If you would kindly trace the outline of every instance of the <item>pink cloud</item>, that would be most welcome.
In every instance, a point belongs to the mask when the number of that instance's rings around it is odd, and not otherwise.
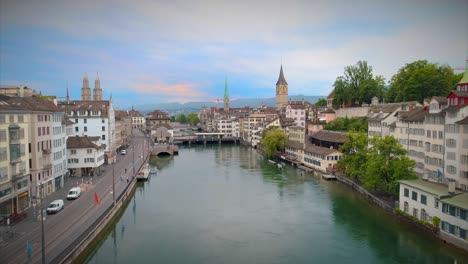
[[[197,85],[188,82],[175,84],[166,84],[158,82],[153,83],[135,83],[130,85],[130,87],[134,92],[145,95],[152,96],[157,95],[164,98],[168,101],[187,102],[191,101],[195,101],[206,100],[208,97],[208,95],[198,89]]]

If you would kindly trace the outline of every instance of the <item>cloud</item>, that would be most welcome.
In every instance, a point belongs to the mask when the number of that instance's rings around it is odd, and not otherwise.
[[[172,101],[185,102],[206,100],[208,97],[208,95],[200,90],[195,84],[190,83],[186,83],[168,84],[157,81],[151,81],[145,80],[144,82],[140,82],[131,84],[129,86],[132,91],[137,93],[145,97],[163,98],[168,101]]]

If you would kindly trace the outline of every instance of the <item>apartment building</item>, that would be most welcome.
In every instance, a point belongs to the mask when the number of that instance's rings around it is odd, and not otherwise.
[[[54,181],[53,185],[54,187],[54,191],[56,191],[63,187],[63,186],[67,171],[67,161],[66,138],[66,125],[65,116],[64,112],[53,112],[51,116],[52,126],[52,141],[51,152],[52,174]]]
[[[95,176],[99,174],[100,168],[104,163],[105,157],[105,146],[101,144],[101,139],[99,136],[95,137],[81,136],[72,136],[67,139],[68,164],[68,168],[72,176]]]
[[[305,129],[306,123],[306,109],[305,105],[296,103],[290,103],[286,105],[285,110],[285,116],[288,118],[292,118],[294,121],[296,126],[304,127]]]

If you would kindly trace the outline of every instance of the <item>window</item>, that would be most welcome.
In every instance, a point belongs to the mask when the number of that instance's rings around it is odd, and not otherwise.
[[[87,127],[85,125],[84,129],[84,132],[87,132]]]
[[[447,167],[447,172],[451,174],[456,174],[457,169],[456,168],[455,166],[449,165]]]
[[[102,140],[106,140],[106,139],[105,135],[102,135]]]
[[[102,126],[102,131],[105,132],[105,126]]]
[[[426,196],[421,194],[421,203],[425,205],[427,205],[427,197]]]
[[[41,129],[42,128],[38,127],[38,136],[41,136]]]
[[[6,121],[6,120],[4,115],[0,115],[0,123],[5,123]]]
[[[47,127],[47,135],[51,134],[50,133],[50,127]]]
[[[87,154],[92,154],[92,149],[87,149]]]
[[[404,196],[409,198],[409,190],[406,188],[404,188]]]
[[[86,125],[87,123],[87,119],[85,117],[84,122]]]
[[[18,115],[18,123],[23,123],[24,121],[24,116],[22,115]]]
[[[103,125],[105,122],[105,120],[103,118],[102,121]]]
[[[412,195],[412,200],[418,201],[417,200],[417,192],[414,192],[413,190]]]
[[[3,130],[0,130],[0,142],[5,142],[7,137],[7,133],[5,129],[1,129]]]
[[[74,155],[78,152],[76,150],[72,149],[71,152],[72,155]]]
[[[79,132],[79,127],[75,127],[75,132]]]
[[[439,199],[435,198],[434,199],[434,206],[435,208],[439,208]]]

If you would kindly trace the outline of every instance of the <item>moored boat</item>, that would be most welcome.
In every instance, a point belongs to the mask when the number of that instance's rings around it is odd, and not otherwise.
[[[148,164],[145,164],[140,170],[140,171],[136,173],[136,176],[137,180],[147,180],[150,174],[150,171],[148,167]]]

